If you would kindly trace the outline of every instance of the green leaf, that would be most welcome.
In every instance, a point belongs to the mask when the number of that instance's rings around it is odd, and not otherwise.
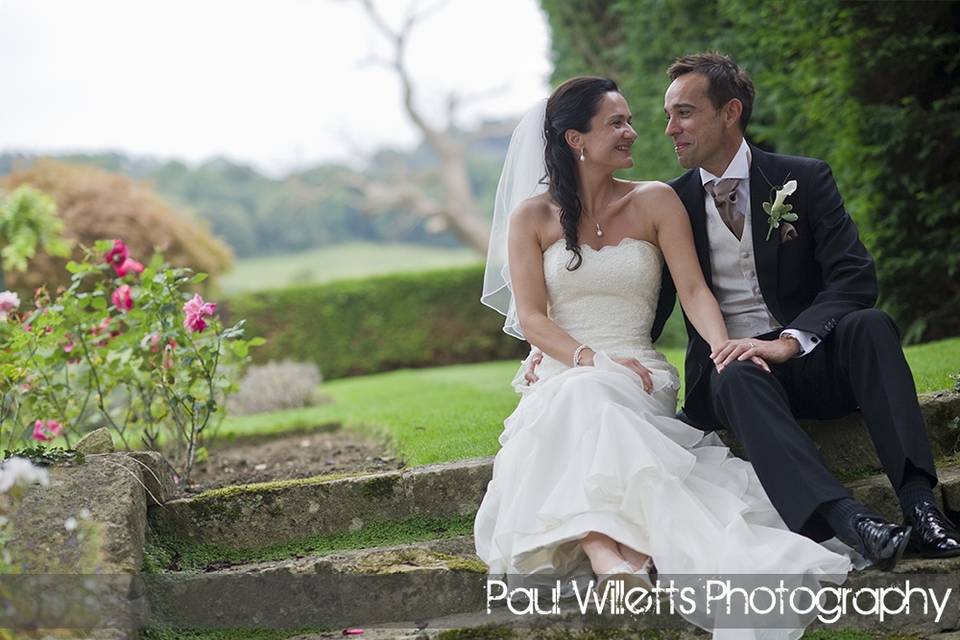
[[[107,307],[107,303],[105,299],[101,296],[93,297],[90,304],[96,310],[105,310]]]
[[[789,222],[794,222],[798,220],[798,215],[794,213],[786,213],[781,217],[785,220]]]
[[[192,283],[197,284],[201,283],[208,278],[208,274],[204,273],[198,273],[192,277],[191,280]]]
[[[769,215],[771,214],[772,203],[768,202],[763,202],[762,205],[764,211]]]

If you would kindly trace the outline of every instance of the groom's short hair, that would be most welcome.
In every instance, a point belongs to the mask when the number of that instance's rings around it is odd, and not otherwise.
[[[672,81],[683,75],[693,72],[702,74],[708,78],[708,95],[715,108],[719,110],[731,99],[737,98],[743,106],[740,118],[741,130],[745,132],[751,116],[755,92],[753,84],[748,73],[737,65],[729,56],[716,52],[706,52],[683,56],[675,60],[666,71]]]

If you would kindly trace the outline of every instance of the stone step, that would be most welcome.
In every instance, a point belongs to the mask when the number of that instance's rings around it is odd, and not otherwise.
[[[339,553],[320,557],[244,565],[205,574],[155,576],[148,589],[164,614],[151,620],[151,628],[172,621],[180,628],[214,628],[254,626],[264,628],[326,627],[337,632],[296,635],[297,640],[332,638],[343,627],[364,628],[364,636],[382,639],[414,636],[431,638],[448,629],[477,629],[477,638],[505,638],[508,628],[521,632],[534,622],[537,627],[628,626],[633,629],[672,628],[691,635],[696,629],[677,615],[650,614],[633,617],[609,614],[581,616],[575,599],[562,601],[560,615],[516,614],[497,604],[486,614],[485,568],[474,555],[471,536],[454,539]],[[854,629],[886,636],[894,633],[922,635],[946,632],[960,627],[960,578],[960,558],[945,560],[905,559],[892,574],[871,570],[852,573],[844,585],[853,589],[891,587],[910,579],[911,585],[937,589],[939,599],[952,587],[953,592],[941,620],[918,609],[881,621],[876,617],[844,616],[833,626],[815,622],[811,628]],[[473,637],[462,632],[458,638]]]
[[[856,498],[889,520],[899,522],[902,518],[896,495],[885,475],[875,475],[869,478],[849,482],[847,486]],[[960,511],[960,465],[939,469],[940,484],[934,491],[934,495],[941,507],[955,517]],[[283,548],[275,553],[271,551],[267,556],[280,557],[306,553],[302,549],[317,548],[308,542],[317,535],[308,528],[299,530],[311,532],[310,536],[296,535],[295,527],[309,527],[303,523],[289,525],[291,529],[284,529],[286,542],[291,543],[290,549]],[[210,544],[211,539],[201,539],[206,545],[198,556],[203,558],[202,564],[207,570],[231,564],[229,548],[224,545]],[[244,516],[254,529],[260,526],[261,544],[245,537],[246,547],[236,547],[241,558],[248,552],[255,556],[259,550],[270,545],[268,536],[263,533],[270,520],[256,517],[254,511]],[[147,540],[153,540],[153,549],[161,552],[156,557],[174,557],[185,551],[170,545],[170,540],[181,541],[181,532],[175,530],[163,537],[153,528]],[[457,477],[463,492],[473,482],[478,496],[475,505],[461,504],[455,512],[461,516],[473,517],[485,484],[471,475],[479,466],[472,465],[469,473]],[[431,472],[444,478],[455,465],[442,465],[443,469],[435,469]],[[359,528],[369,525],[370,529],[383,524],[381,520],[359,521]],[[182,564],[173,564],[173,568],[197,566],[194,561],[185,557]],[[350,479],[351,489],[357,483],[368,478]],[[292,520],[303,512],[294,510],[288,517]],[[417,476],[419,481],[428,468],[424,466]],[[404,518],[404,513],[394,512],[394,518]],[[427,527],[421,536],[430,535],[431,527]],[[436,508],[429,513],[434,516],[441,515]],[[160,560],[159,564],[164,567],[168,566],[167,560]],[[216,531],[208,530],[206,535],[217,535]],[[441,481],[435,478],[433,483],[437,485]],[[403,485],[402,477],[397,483]],[[440,539],[435,544],[444,544]],[[167,521],[164,526],[169,526],[171,522]]]
[[[189,629],[240,627],[277,628],[340,627],[402,619],[440,616],[483,609],[486,567],[475,557],[472,535],[458,538],[335,553],[319,556],[233,566],[202,574],[171,573],[146,576],[145,592],[151,594],[151,609],[160,612],[148,622],[152,628],[169,624]]]
[[[363,627],[366,635],[379,639],[422,636],[416,629],[427,623],[428,638],[444,630],[480,627],[481,637],[503,637],[504,628],[516,629],[521,639],[530,617],[519,618],[501,607],[485,614],[485,567],[475,555],[472,536],[331,553],[321,556],[237,565],[201,574],[172,573],[150,578],[169,582],[162,593],[175,592],[176,598],[165,598],[165,607],[177,624],[189,628],[247,624],[264,627]],[[960,558],[938,561],[905,558],[891,575],[872,570],[851,574],[847,587],[888,586],[908,578],[939,589],[953,588],[954,598],[947,616],[938,622],[916,613],[893,621],[848,616],[831,628],[846,628],[886,635],[890,633],[929,634],[960,629]],[[898,516],[896,498],[883,475],[850,483],[853,494],[893,520]],[[941,498],[946,505],[960,506],[960,466],[941,469]],[[639,621],[649,628],[666,627],[697,631],[680,618],[660,616]],[[538,623],[567,626],[585,623],[579,615],[554,618],[537,616]],[[333,637],[328,634],[300,634],[297,639]],[[614,624],[623,621],[615,616],[602,624]],[[586,624],[599,624],[593,617]]]
[[[0,512],[9,519],[2,545],[9,568],[0,571],[0,628],[15,630],[13,637],[21,630],[44,628],[96,629],[84,637],[109,640],[131,637],[126,629],[125,603],[134,586],[143,562],[148,499],[167,500],[172,483],[163,475],[164,463],[159,454],[143,452],[133,455],[118,453],[87,454],[83,464],[48,466],[48,486],[32,485],[19,487],[19,499],[1,501]]]
[[[255,548],[300,540],[306,531],[313,535],[327,535],[364,529],[368,523],[401,520],[418,516],[443,517],[473,514],[479,505],[492,474],[493,458],[478,458],[397,471],[337,479],[323,477],[230,487],[168,502],[150,509],[151,526],[158,530],[173,531],[179,538],[191,542],[201,542],[232,550]],[[859,417],[855,415],[842,420],[805,423],[822,449],[832,469],[847,478],[875,473],[879,466],[865,427],[858,423]],[[921,405],[927,418],[928,431],[937,453],[954,453],[960,433],[949,426],[954,416],[960,415],[960,393],[943,392],[921,396]],[[960,510],[960,489],[956,489],[951,509]],[[891,514],[888,501],[875,507]],[[868,495],[887,498],[886,494],[871,490]]]
[[[491,476],[492,458],[481,458],[426,466],[403,470],[330,480],[323,477],[230,487],[211,491],[192,497],[173,500],[150,509],[151,527],[159,531],[174,531],[178,538],[190,542],[201,542],[232,550],[255,548],[304,539],[306,531],[313,537],[362,530],[368,523],[404,520],[417,517],[448,517],[474,514],[478,507]]]
[[[874,509],[881,515],[891,521],[898,522],[903,519],[898,499],[895,492],[886,476],[881,473],[867,478],[853,481],[846,484],[856,499]],[[960,513],[960,465],[943,467],[937,470],[940,483],[933,492],[938,504],[948,512]]]

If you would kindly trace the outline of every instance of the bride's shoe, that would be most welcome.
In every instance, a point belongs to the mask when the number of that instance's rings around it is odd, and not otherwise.
[[[654,587],[653,582],[650,575],[650,571],[653,566],[652,559],[649,558],[639,570],[626,560],[610,568],[608,572],[598,576],[596,587],[598,591],[602,592],[607,582],[611,580],[622,581],[624,585],[625,592],[638,587],[648,591],[652,591]]]

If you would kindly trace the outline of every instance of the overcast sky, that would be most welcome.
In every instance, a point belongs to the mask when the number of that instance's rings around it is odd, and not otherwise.
[[[0,0],[0,151],[78,151],[113,150],[180,158],[195,162],[217,154],[251,162],[272,173],[320,160],[357,158],[382,145],[406,146],[419,139],[400,106],[399,83],[389,70],[362,61],[389,54],[391,48],[353,0]],[[419,102],[430,114],[440,114],[446,92],[489,93],[465,112],[465,125],[483,117],[519,114],[549,90],[549,32],[537,0],[451,0],[414,29],[407,61],[419,90]],[[410,0],[376,0],[392,25],[400,23]]]

